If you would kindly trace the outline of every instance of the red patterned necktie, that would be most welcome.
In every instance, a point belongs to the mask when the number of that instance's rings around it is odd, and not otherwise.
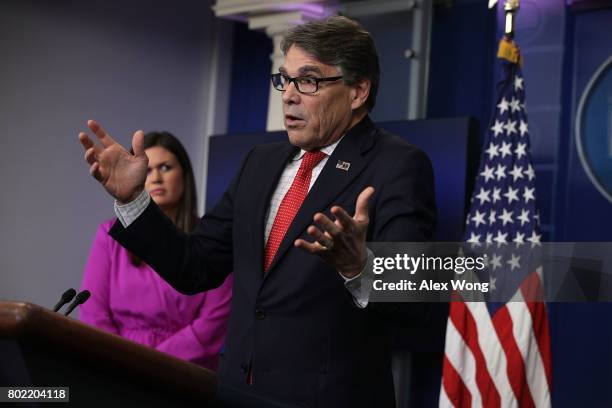
[[[267,241],[265,250],[264,271],[268,270],[281,243],[290,225],[307,195],[309,189],[313,168],[322,160],[326,157],[326,154],[317,150],[310,152],[306,152],[303,157],[300,166],[291,186],[285,195],[280,205]]]

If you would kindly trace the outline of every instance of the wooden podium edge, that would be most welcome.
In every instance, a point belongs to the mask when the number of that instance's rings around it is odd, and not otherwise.
[[[140,379],[152,387],[158,387],[178,392],[190,399],[200,401],[211,401],[216,393],[218,382],[215,374],[210,370],[141,345],[110,333],[105,332],[32,303],[22,302],[0,301],[0,338],[39,343],[51,343],[57,351],[64,351],[83,356],[83,364],[94,364],[110,374],[114,373],[129,374]]]

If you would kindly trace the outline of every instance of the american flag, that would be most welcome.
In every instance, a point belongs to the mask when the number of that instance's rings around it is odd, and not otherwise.
[[[521,255],[507,250],[494,253],[488,259],[489,274],[478,278],[488,280],[492,291],[500,290],[495,272],[514,275],[515,283],[507,302],[491,302],[455,301],[451,303],[447,325],[442,384],[439,403],[439,407],[550,407],[551,359],[547,311],[541,296],[543,292],[541,264],[521,265]],[[531,161],[528,124],[525,109],[525,92],[518,48],[511,39],[503,38],[500,44],[500,60],[504,76],[500,86],[495,111],[485,138],[484,147],[467,222],[465,241],[472,244],[495,248],[502,245],[535,247],[540,244],[539,220],[536,208],[534,172]],[[519,273],[526,268],[527,273]]]

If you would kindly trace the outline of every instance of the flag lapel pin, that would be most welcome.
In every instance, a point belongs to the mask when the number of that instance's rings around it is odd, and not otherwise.
[[[336,165],[336,168],[339,169],[346,171],[348,171],[351,163],[340,160],[339,159]]]

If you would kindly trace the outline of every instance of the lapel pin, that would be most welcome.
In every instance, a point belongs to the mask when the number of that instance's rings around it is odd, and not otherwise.
[[[336,168],[339,169],[346,171],[348,171],[351,163],[339,160],[338,161],[336,165]]]

